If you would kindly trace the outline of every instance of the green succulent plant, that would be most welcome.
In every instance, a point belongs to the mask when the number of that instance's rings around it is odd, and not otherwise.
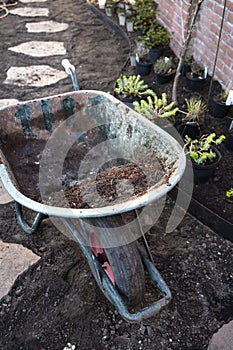
[[[168,58],[163,56],[156,60],[156,61],[153,66],[154,72],[160,74],[172,74],[175,70],[175,65],[172,57]]]
[[[188,136],[186,134],[185,139],[185,143],[184,147],[186,154],[190,156],[191,160],[195,163],[201,165],[205,165],[206,163],[210,163],[214,161],[217,156],[217,155],[212,146],[221,144],[225,139],[226,138],[223,134],[217,138],[215,133],[212,133],[208,135],[202,135],[200,139],[192,139]]]
[[[142,100],[139,102],[135,101],[133,103],[135,111],[143,115],[149,119],[152,120],[158,117],[167,118],[169,118],[175,115],[179,109],[177,108],[179,107],[174,107],[174,102],[168,103],[166,93],[162,93],[162,94],[161,98],[158,98],[157,95],[152,96],[154,97],[148,96],[146,100]]]
[[[126,98],[134,97],[138,97],[140,98],[144,96],[154,96],[155,92],[151,89],[149,87],[147,83],[146,85],[143,79],[142,80],[140,75],[131,75],[127,77],[126,75],[122,75],[118,78],[116,82],[116,86],[114,90],[115,93],[120,96]]]
[[[188,75],[189,73],[192,77],[196,78],[203,77],[204,70],[197,62],[193,61],[190,66],[191,70],[190,74],[189,72]]]
[[[222,90],[216,97],[216,99],[222,103],[223,103],[225,104],[228,97],[229,92],[224,90]]]

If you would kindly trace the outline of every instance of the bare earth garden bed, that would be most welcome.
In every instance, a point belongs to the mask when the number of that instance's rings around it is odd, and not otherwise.
[[[131,324],[123,320],[100,291],[91,273],[87,262],[77,244],[70,240],[56,229],[49,219],[45,220],[36,234],[26,235],[16,221],[14,203],[0,205],[0,240],[23,244],[41,257],[39,261],[18,277],[10,292],[0,300],[0,348],[4,350],[62,350],[68,342],[83,350],[109,349],[154,350],[206,350],[213,334],[225,323],[233,319],[233,279],[231,267],[233,263],[232,243],[215,232],[187,213],[181,223],[171,233],[166,233],[166,225],[174,207],[174,203],[168,195],[163,212],[158,221],[146,235],[156,266],[171,290],[172,300],[160,313],[139,323]],[[67,1],[63,19],[72,22],[72,38],[66,41],[77,39],[79,33],[83,39],[79,41],[79,51],[83,47],[85,58],[78,56],[78,49],[72,49],[72,59],[82,61],[84,69],[79,71],[81,87],[113,92],[114,83],[120,72],[129,74],[134,73],[134,68],[127,63],[122,71],[128,52],[127,43],[121,36],[97,18],[93,11],[89,11],[85,1],[76,4],[72,1]],[[213,178],[206,183],[195,185],[193,195],[198,201],[232,223],[232,202],[226,198],[225,191],[232,186],[233,162],[233,154],[222,144],[220,148],[223,157]],[[230,120],[213,118],[209,110],[202,128],[203,133],[215,132],[219,134],[226,134]],[[98,36],[92,40],[98,40],[101,50],[97,47],[98,53],[94,66],[92,65],[93,51],[88,52],[85,40],[84,29],[88,19],[90,39],[92,30],[98,29]],[[152,73],[144,79],[157,93],[166,92],[169,100],[171,96],[172,82],[163,86],[156,83]],[[41,94],[50,96],[52,88],[46,90],[19,89],[18,97],[35,98]],[[184,100],[192,94],[186,87],[185,78],[180,78],[178,97],[180,107],[184,107]],[[112,51],[114,67],[106,72],[103,80],[103,58],[100,50],[108,60]],[[146,295],[148,300],[153,299],[153,285],[151,281],[147,281]],[[59,6],[64,6],[61,1],[55,1],[54,10],[59,18]],[[209,78],[201,95],[206,99],[208,94]],[[72,84],[67,80],[64,86],[66,91],[72,91]],[[61,81],[56,88],[65,93]],[[214,83],[213,89],[219,90],[219,85]],[[23,25],[22,20],[17,23],[18,28]],[[116,43],[119,56],[116,61]],[[75,23],[79,28],[79,32],[75,32]],[[27,217],[31,219],[31,213],[27,211]],[[74,14],[79,12],[78,19]]]

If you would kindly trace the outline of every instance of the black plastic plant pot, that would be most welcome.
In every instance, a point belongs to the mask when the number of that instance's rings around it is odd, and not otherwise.
[[[144,29],[139,27],[138,29],[137,27],[137,36],[143,37],[145,34],[145,30]]]
[[[150,49],[148,53],[148,57],[151,62],[155,62],[157,59],[161,57],[162,53],[162,49],[161,48],[159,49]]]
[[[225,139],[224,143],[226,147],[229,151],[233,151],[233,133],[230,133],[228,137],[227,135],[226,141]]]
[[[136,101],[138,101],[139,103],[140,99],[139,97],[118,97],[119,100],[124,103],[132,103]]]
[[[136,60],[136,75],[145,76],[150,74],[152,67],[153,63],[152,62],[148,63],[138,62]]]
[[[181,71],[181,76],[186,77],[186,74],[190,72],[191,72],[191,68],[189,64],[188,63],[184,63],[182,66]]]
[[[154,119],[154,123],[173,136],[174,128],[175,118],[176,117],[172,116],[168,118],[163,117],[159,117]]]
[[[139,103],[140,99],[139,97],[118,97],[119,100],[129,107],[133,109],[134,109],[133,102],[138,101]]]
[[[216,117],[217,118],[224,118],[227,114],[230,108],[230,106],[228,106],[224,103],[221,102],[214,99],[212,101],[212,116]]]
[[[204,84],[206,79],[199,77],[193,77],[187,73],[186,75],[187,83],[187,87],[189,90],[199,92],[203,90]]]
[[[193,167],[194,181],[195,184],[206,182],[209,178],[213,176],[215,170],[221,158],[221,153],[214,147],[212,147],[213,151],[216,153],[217,157],[215,161],[209,164],[205,165],[200,165],[194,162],[192,163]]]
[[[195,139],[199,138],[201,133],[201,129],[199,124],[195,122],[188,122],[184,124],[182,130],[182,136],[184,137],[186,135],[190,137],[191,139]]]
[[[173,73],[171,74],[165,74],[155,73],[156,80],[159,85],[165,84],[171,81],[172,78],[174,74]]]

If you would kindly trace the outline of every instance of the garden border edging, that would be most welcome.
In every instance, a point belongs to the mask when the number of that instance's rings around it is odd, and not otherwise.
[[[190,204],[188,210],[188,212],[198,220],[222,237],[230,241],[231,242],[233,242],[233,224],[227,220],[223,218],[216,213],[214,212],[210,209],[206,207],[195,199],[191,198]],[[175,186],[173,190],[172,190],[167,194],[172,198],[170,199],[175,200],[178,191],[182,191],[182,194],[187,197],[190,197],[187,193],[176,186]]]

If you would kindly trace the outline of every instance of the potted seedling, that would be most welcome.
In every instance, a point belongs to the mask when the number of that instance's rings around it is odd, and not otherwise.
[[[125,3],[125,11],[127,16],[132,17],[133,13],[133,11],[132,4],[128,3]]]
[[[154,71],[156,79],[159,84],[163,84],[169,82],[172,78],[175,72],[175,64],[173,59],[171,56],[170,58],[162,56],[158,59],[155,62],[153,66]]]
[[[187,135],[191,138],[194,139],[200,136],[200,126],[203,122],[205,118],[205,113],[207,109],[207,107],[205,103],[201,97],[200,97],[195,96],[188,99],[186,99],[187,112],[182,112],[184,116],[182,119],[183,125],[182,135]]]
[[[125,26],[126,18],[125,10],[124,9],[119,7],[117,10],[118,18],[120,27],[121,26]]]
[[[111,17],[113,14],[115,10],[116,6],[116,2],[113,0],[107,0],[105,4],[105,12],[107,16]]]
[[[104,9],[105,8],[106,0],[98,0],[99,7],[100,9]]]
[[[135,101],[147,96],[154,96],[155,94],[153,90],[149,88],[149,86],[143,81],[139,75],[132,75],[128,76],[122,75],[117,79],[116,84],[116,86],[114,90],[115,96],[123,102],[131,104]]]
[[[187,134],[185,137],[185,142],[184,149],[186,153],[190,158],[192,162],[193,169],[194,175],[194,182],[201,182],[206,180],[213,175],[213,173],[221,158],[221,154],[216,147],[220,144],[225,140],[225,136],[223,135],[216,137],[216,133],[212,133],[208,135],[203,135],[198,139],[191,139]]]
[[[113,13],[113,5],[112,4],[107,2],[107,4],[105,6],[105,12],[108,17],[111,17]]]
[[[126,30],[129,32],[133,32],[134,28],[133,30],[133,19],[131,15],[126,15]]]
[[[206,81],[207,73],[206,69],[203,69],[197,62],[193,62],[190,66],[191,71],[187,73],[186,72],[187,85],[188,89],[192,91],[201,91],[203,88],[205,81]]]
[[[136,74],[138,75],[145,76],[150,74],[153,64],[149,59],[148,56],[148,49],[141,45],[138,45],[137,51],[136,54]]]
[[[147,96],[147,98],[142,100],[133,102],[133,104],[135,111],[136,111],[157,124],[162,127],[166,127],[172,123],[174,122],[174,118],[179,109],[177,109],[179,108],[174,106],[174,102],[172,102],[168,103],[166,93],[162,93],[161,98],[159,98],[156,94],[153,96]]]
[[[145,47],[149,50],[148,55],[148,59],[149,57],[150,61],[155,62],[162,54],[163,48],[167,45],[169,44],[170,39],[165,28],[158,24],[155,28],[151,28],[147,31],[143,37],[138,36],[136,40],[143,40]]]
[[[192,56],[188,55],[187,56],[184,60],[184,61],[182,65],[181,72],[181,76],[186,77],[186,74],[191,72],[191,65],[193,64],[194,60]]]
[[[222,118],[226,116],[230,108],[230,106],[225,104],[228,96],[228,91],[222,90],[220,93],[213,97],[212,104],[212,115],[217,118]]]

